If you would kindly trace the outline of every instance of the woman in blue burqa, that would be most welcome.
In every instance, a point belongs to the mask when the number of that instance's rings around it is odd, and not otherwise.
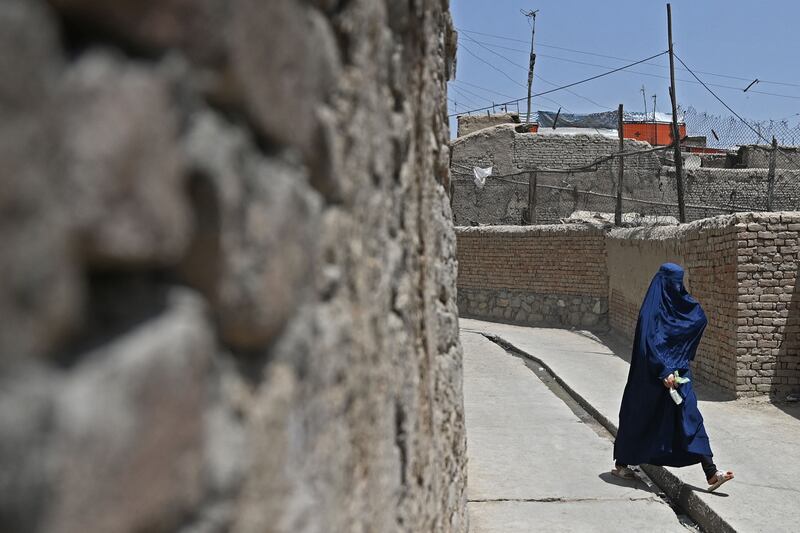
[[[678,264],[664,263],[654,277],[640,309],[635,335],[630,368],[619,414],[619,428],[614,447],[615,467],[612,474],[629,480],[635,476],[629,465],[649,464],[681,467],[700,463],[711,491],[734,477],[733,472],[717,470],[694,390],[690,366],[707,323],[706,317],[698,301],[689,294],[683,284],[684,272]]]

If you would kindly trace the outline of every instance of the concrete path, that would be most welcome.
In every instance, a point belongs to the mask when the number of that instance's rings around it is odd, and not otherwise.
[[[693,517],[705,515],[707,529],[716,531],[765,532],[800,532],[800,491],[798,485],[800,478],[800,406],[793,404],[778,406],[760,401],[726,401],[698,386],[699,406],[705,420],[718,467],[735,470],[737,476],[716,493],[706,493],[704,476],[699,466],[667,470],[681,486],[677,488],[682,503],[690,506]],[[621,397],[627,376],[630,345],[626,343],[616,346],[616,352],[598,339],[567,330],[521,327],[460,318],[462,337],[474,336],[476,331],[496,336],[541,361],[573,391],[616,428]],[[611,467],[610,450],[605,457],[605,468]]]
[[[608,474],[612,445],[611,441],[580,420],[570,407],[544,384],[522,359],[514,356],[479,334],[462,332],[461,338],[464,348],[464,386],[469,468],[468,508],[472,533],[575,532],[637,531],[660,532],[687,531],[670,507],[642,482],[625,482]]]

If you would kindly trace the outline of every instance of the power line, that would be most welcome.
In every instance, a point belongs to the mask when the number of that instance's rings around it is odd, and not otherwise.
[[[466,38],[491,53],[503,59],[512,65],[518,67],[526,72],[528,71],[528,67],[515,62],[503,55],[492,50],[483,43],[472,38],[468,35],[465,35]],[[592,100],[574,91],[568,89],[567,92],[587,101],[598,107],[607,107]],[[549,81],[543,78],[538,74],[534,74],[535,77],[548,84],[554,86],[558,86],[558,84]],[[557,104],[566,109],[566,107],[556,102]]]
[[[772,142],[765,138],[762,134],[751,125],[735,111],[702,81],[677,54],[673,54],[678,60],[692,75],[697,81],[705,87],[707,91],[725,107],[729,111],[752,131],[755,133],[758,138],[762,139],[765,143],[769,144]],[[777,150],[785,156],[789,162],[793,164],[795,167],[800,169],[800,166],[791,157],[778,147]]]
[[[632,59],[617,56],[602,54],[576,49],[553,45],[537,43],[538,46],[605,58],[613,59],[621,61],[632,61]],[[459,28],[456,29],[461,32],[481,35],[509,41],[525,43],[528,41],[503,36]],[[753,77],[744,77],[698,70],[696,72],[702,74],[748,82],[752,81]],[[760,83],[772,84],[784,86],[796,87],[800,87],[800,83],[795,83],[770,80],[765,80],[758,78]],[[497,44],[484,42],[484,44],[495,47],[523,53],[527,53],[527,51],[521,49],[501,46]],[[736,90],[741,90],[741,87],[737,87]],[[659,65],[649,65],[653,67]]]
[[[527,87],[525,85],[515,80],[505,72],[473,52],[465,45],[462,44],[460,47],[467,51],[471,55],[480,61],[484,63],[493,69],[500,73],[514,83],[523,87]]]
[[[461,47],[462,47],[475,58],[491,67],[493,69],[502,74],[507,78],[518,85],[525,87],[525,85],[518,82],[505,72],[481,57],[462,44]],[[543,98],[558,105],[567,109],[566,107],[554,100],[549,98]]]
[[[483,91],[507,98],[514,98],[512,96],[489,89],[466,82],[459,80],[452,80],[451,84],[452,83],[464,83],[471,86]],[[551,102],[558,106],[562,107],[569,112],[573,112],[570,109],[557,101],[551,98],[546,97],[540,97],[543,99]],[[462,87],[461,90],[468,91]],[[480,97],[486,100],[489,100],[484,97]],[[471,94],[476,94],[471,92],[467,91]]]
[[[549,90],[538,93],[532,96],[541,96],[565,89],[603,77],[623,70],[641,63],[668,53],[665,51],[659,53],[639,61],[626,65],[617,68],[591,77],[587,78]],[[515,103],[526,99],[528,97],[524,97],[501,103],[504,104]],[[483,111],[491,108],[491,106],[482,108],[465,111],[465,113]]]
[[[450,87],[455,91],[465,100],[471,105],[479,106],[481,103],[476,102],[467,95],[470,94],[475,97],[488,102],[491,102],[491,100],[485,97],[470,92],[466,93],[461,91],[467,91],[454,86]]]
[[[760,138],[769,144],[770,141],[763,137],[759,131],[754,128],[724,101],[705,83],[695,74],[677,54],[673,54],[678,60],[703,87],[729,111],[742,122]]]
[[[611,68],[608,66],[554,56],[539,54],[539,57],[543,57],[572,63],[600,68]],[[769,96],[793,99],[800,99],[800,96],[782,94],[750,89],[747,93],[765,95]],[[628,70],[627,73],[641,75],[668,80],[668,76],[661,75],[634,70]],[[743,88],[720,84],[710,83],[707,85],[711,86],[740,92]],[[694,84],[698,84],[698,82],[686,79],[676,79],[680,82]],[[649,66],[658,66],[652,64]],[[680,69],[685,71],[687,69]]]
[[[465,37],[479,46],[511,63],[511,64],[527,71],[527,67],[521,65],[490,49],[485,45],[492,46],[492,43],[483,43],[474,39],[466,35]],[[600,68],[612,68],[607,65],[602,65],[544,54],[538,56],[572,63]],[[750,90],[749,93],[800,100],[800,96],[788,95],[756,90]],[[629,70],[628,73],[641,75],[667,80],[670,79],[666,76],[634,70]],[[715,84],[712,83],[708,85],[720,88],[737,91],[741,91],[741,88],[727,85]],[[601,107],[608,107],[597,103],[575,92],[569,91],[576,96],[581,98]],[[698,84],[695,81],[683,79],[677,79],[683,83]],[[519,85],[521,85],[501,70],[500,72]],[[720,75],[721,76],[750,81],[746,78],[742,78]],[[661,66],[644,62],[648,66],[660,67]],[[500,70],[482,59],[481,60],[497,70]],[[549,82],[536,75],[546,83],[553,83]],[[476,57],[470,50],[466,50]],[[680,69],[686,71],[688,69]]]
[[[452,83],[458,83],[467,85],[475,88],[481,90],[501,96],[505,98],[514,98],[514,97],[497,91],[476,85],[472,83],[456,79],[458,80],[452,80],[451,84]]]

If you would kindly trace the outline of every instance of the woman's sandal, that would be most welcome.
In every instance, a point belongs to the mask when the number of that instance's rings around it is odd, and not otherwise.
[[[626,466],[616,465],[614,469],[611,472],[611,474],[619,478],[627,480],[635,480],[636,478],[634,471]]]
[[[713,484],[710,480],[707,480],[709,484],[708,491],[712,492],[718,488],[723,484],[728,481],[734,478],[734,473],[731,471],[717,471],[714,477],[710,478],[712,479],[716,478],[716,480]]]

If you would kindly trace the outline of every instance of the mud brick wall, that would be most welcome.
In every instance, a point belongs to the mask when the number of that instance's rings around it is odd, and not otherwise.
[[[687,170],[684,182],[686,203],[705,206],[738,206],[737,211],[750,210],[766,210],[768,190],[767,169],[718,169],[700,168]],[[794,170],[778,170],[775,177],[772,209],[778,211],[800,209],[800,173],[795,166]],[[690,221],[720,215],[719,211],[688,207],[687,216]],[[674,170],[664,173],[674,180]]]
[[[772,150],[770,145],[749,145],[740,147],[737,154],[742,164],[748,168],[768,168]],[[800,153],[796,147],[790,146],[780,146],[780,151],[776,154],[775,161],[776,168],[797,170],[800,166]]]
[[[125,2],[89,0],[5,0],[0,7],[0,277],[0,530],[12,532],[102,533],[233,532],[466,532],[465,441],[457,319],[455,238],[446,191],[449,185],[446,80],[454,74],[455,38],[446,1],[146,0]]]
[[[607,277],[603,231],[586,226],[557,225],[553,226],[493,226],[470,228],[460,227],[456,229],[459,266],[458,285],[458,304],[461,315],[507,321],[521,324],[587,327],[605,327],[607,320]]]
[[[797,268],[800,261],[800,213],[778,213],[754,214],[739,217],[737,221],[738,254],[737,275],[739,287],[738,301],[737,392],[741,397],[768,394],[775,399],[782,400],[786,394],[800,390],[800,289],[797,285]]]
[[[699,300],[708,318],[708,324],[693,365],[695,374],[700,381],[714,384],[727,391],[736,390],[736,332],[737,304],[736,255],[737,231],[734,217],[726,216],[691,223],[681,227],[618,229],[610,232],[607,242],[609,265],[610,319],[611,327],[631,339],[634,335],[639,308],[653,276],[663,262],[674,262],[683,266],[686,272],[685,282],[689,292]]]
[[[454,176],[453,187],[453,208],[455,224],[461,226],[484,224],[493,225],[522,224],[522,212],[527,206],[527,175],[518,173],[538,168],[560,169],[586,165],[601,157],[619,151],[618,140],[595,134],[566,135],[562,134],[517,133],[512,125],[501,125],[480,130],[451,142],[451,169]],[[570,191],[557,191],[540,187],[537,193],[537,219],[540,224],[558,223],[559,219],[568,217],[574,209],[613,212],[614,198],[583,197],[576,207]],[[625,195],[641,199],[661,200],[660,163],[655,152],[625,158],[626,175],[623,188]],[[578,172],[570,174],[538,172],[538,185],[543,186],[573,187],[611,195],[616,193],[617,168],[614,162],[600,163],[597,172]],[[493,175],[487,178],[485,187],[479,190],[473,182],[472,170],[473,166],[493,168]],[[648,150],[650,144],[626,138],[625,151]],[[642,208],[640,203],[630,209]]]
[[[520,124],[520,118],[518,113],[500,113],[488,115],[461,115],[457,117],[457,138],[482,129],[500,124]]]

